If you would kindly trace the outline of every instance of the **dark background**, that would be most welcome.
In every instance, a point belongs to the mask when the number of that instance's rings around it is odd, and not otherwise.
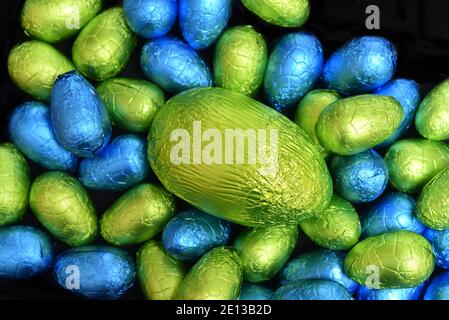
[[[312,11],[310,19],[302,29],[315,33],[321,41],[327,56],[346,41],[358,35],[373,34],[385,36],[396,45],[399,55],[397,77],[404,77],[416,80],[421,86],[423,95],[433,86],[449,76],[449,0],[311,0]],[[0,6],[0,142],[8,142],[7,126],[8,116],[16,105],[32,99],[17,89],[9,80],[6,66],[7,56],[12,46],[27,39],[20,27],[19,16],[24,0],[2,0]],[[72,295],[57,287],[51,275],[25,282],[0,280],[0,298],[66,299],[75,299]],[[265,23],[245,9],[238,0],[236,0],[230,25],[251,24],[265,36],[270,48],[275,44],[278,38],[287,33],[287,29],[274,27]],[[373,4],[378,5],[381,12],[381,30],[367,30],[365,26],[365,8]],[[121,76],[144,78],[139,65],[140,50],[146,40],[141,39],[129,64]],[[91,192],[98,212],[101,214],[120,195],[107,192]],[[144,298],[137,283],[125,298],[129,299]],[[73,39],[56,45],[70,57],[70,50]],[[210,66],[214,48],[201,51],[200,53]],[[22,224],[38,225],[39,223],[28,213]],[[104,8],[119,5],[121,1],[115,0],[105,0]],[[307,239],[300,239],[299,248],[311,246]],[[31,163],[33,177],[43,171]],[[60,252],[68,247],[57,241],[56,250]],[[179,36],[179,31],[176,27],[171,33]],[[133,247],[128,250],[133,254],[137,248]],[[265,101],[261,93],[259,100]],[[98,239],[99,244],[104,243]]]

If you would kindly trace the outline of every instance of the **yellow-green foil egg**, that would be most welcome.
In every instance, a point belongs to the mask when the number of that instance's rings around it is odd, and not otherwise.
[[[68,174],[60,172],[47,172],[40,176],[33,182],[30,193],[30,207],[36,217],[55,237],[71,246],[80,246],[88,244],[94,240],[98,234],[97,219],[94,207],[86,191],[78,180]]]
[[[250,282],[256,283],[266,281],[272,279],[283,267],[289,258],[298,240],[298,230],[297,226],[272,226],[267,228],[252,228],[242,232],[235,241],[234,246],[241,259],[243,268],[244,280]]]
[[[97,91],[105,104],[109,115],[114,125],[131,132],[140,133],[147,133],[156,114],[165,102],[165,94],[158,86],[150,82],[142,80],[125,78],[113,78],[103,82],[97,87]]]
[[[101,10],[102,4],[102,0],[49,0],[45,1],[41,0],[27,0],[24,5],[21,16],[21,24],[26,34],[31,37],[39,39],[46,42],[53,43],[69,38],[77,33]]]
[[[0,226],[14,223],[21,219],[25,212],[28,206],[28,196],[30,184],[29,166],[23,155],[10,143],[0,144]]]
[[[137,253],[137,272],[140,285],[147,299],[152,300],[174,300],[178,294],[179,287],[186,274],[186,268],[182,262],[171,256],[165,251],[161,243],[155,240],[151,240],[142,246]]]
[[[179,293],[176,299],[183,300],[236,300],[239,295],[241,287],[243,275],[241,262],[239,257],[233,248],[229,247],[217,247],[205,254],[192,268],[188,273],[182,282],[179,288]]]
[[[330,105],[322,112],[316,125],[316,133],[321,145],[330,151],[339,155],[353,155],[367,150],[374,147],[383,142],[399,127],[403,117],[403,110],[398,101],[391,97],[367,94],[368,95],[360,95],[338,100]]]
[[[14,83],[22,90],[33,96],[35,99],[49,101],[51,90],[56,79],[60,75],[76,69],[72,63],[66,56],[51,45],[37,40],[31,40],[18,45],[13,48],[9,54],[8,61],[8,68],[9,74]]]
[[[390,288],[407,288],[417,286],[429,278],[434,269],[434,257],[431,244],[422,236],[411,231],[399,230],[367,238],[353,247],[346,257],[344,264],[344,271],[351,278],[363,286],[379,289]]]
[[[389,173],[390,181],[394,187],[400,191],[408,193],[417,192],[437,174],[449,165],[449,146],[442,142],[435,142],[422,139],[406,139],[397,142],[391,146],[386,155],[385,160]]]
[[[321,213],[300,223],[300,227],[304,232],[312,241],[325,248],[332,250],[347,250],[354,246],[358,241],[361,235],[361,224],[359,216],[351,204],[351,203],[334,194],[328,207]]]
[[[263,36],[259,33],[251,26],[237,26],[225,31],[217,43],[214,59],[214,77],[216,85],[221,87],[247,95],[252,96],[257,93],[263,81],[267,60],[267,46]]]
[[[78,70],[84,75],[96,81],[102,81],[115,76],[124,68],[128,61],[137,42],[137,38],[128,26],[125,20],[123,11],[121,7],[116,7],[104,11],[93,19],[85,26],[76,39],[72,48],[73,60]]]
[[[242,0],[242,2],[247,9],[254,13],[266,22],[283,27],[301,27],[307,20],[310,13],[310,6],[308,0]]]
[[[161,187],[152,184],[146,183],[137,186],[128,191],[115,202],[104,214],[101,219],[101,234],[105,240],[115,245],[119,246],[135,244],[143,242],[152,238],[159,233],[175,212],[175,201],[173,196]]]

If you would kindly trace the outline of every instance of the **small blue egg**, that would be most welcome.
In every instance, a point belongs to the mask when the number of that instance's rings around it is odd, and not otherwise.
[[[102,151],[93,158],[84,159],[80,162],[79,171],[79,179],[87,188],[99,190],[124,190],[140,182],[148,175],[149,167],[147,156],[145,140],[135,135],[127,134],[116,138]]]
[[[420,300],[421,297],[427,284],[427,281],[417,286],[412,288],[392,289],[370,289],[361,285],[358,292],[358,300]]]
[[[51,122],[49,108],[44,104],[40,102],[27,102],[16,108],[12,114],[9,123],[9,132],[12,142],[31,160],[48,170],[65,171],[74,171],[77,164],[77,157],[73,154],[65,149],[57,142]]]
[[[269,288],[259,284],[254,284],[245,282],[242,286],[240,293],[239,300],[270,300],[273,295],[273,291]]]
[[[436,264],[441,268],[445,269],[449,269],[449,229],[443,230],[442,231],[430,229],[431,228],[426,228],[423,235],[432,245],[433,249],[436,259]]]
[[[370,202],[381,196],[387,186],[389,178],[387,167],[382,157],[375,150],[369,150],[352,156],[334,156],[331,163],[331,167],[334,179],[334,187],[345,199],[353,203],[363,203]]]
[[[209,68],[199,55],[190,47],[178,39],[171,37],[165,37],[151,40],[143,47],[141,57],[141,64],[143,71],[148,78],[170,93],[178,93],[192,88],[212,86],[212,77]]]
[[[195,209],[191,209],[182,212],[173,217],[165,227],[162,234],[162,242],[166,251],[176,258],[186,261],[195,261],[213,248],[218,246],[222,246],[227,244],[230,238],[231,227],[228,222],[207,214],[201,211]]]
[[[343,267],[344,263],[345,253],[341,252],[326,250],[318,250],[303,254],[288,263],[283,269],[280,274],[280,285],[286,285],[296,281],[310,279],[324,279],[336,281],[342,285],[352,294],[358,289],[359,285],[344,274]]]
[[[232,0],[179,0],[179,14],[180,26],[183,37],[190,46],[195,49],[203,49],[212,45],[225,29],[231,14],[232,6]]]
[[[312,34],[307,32],[290,33],[285,36],[278,42],[269,58],[264,81],[264,86],[267,97],[272,106],[279,111],[295,105],[302,97],[312,89],[322,70],[323,64],[323,53],[321,44],[317,38]]]
[[[66,149],[81,157],[92,157],[103,149],[108,143],[110,139],[112,130],[111,123],[104,105],[101,99],[93,87],[86,79],[76,72],[72,71],[58,77],[52,90],[51,96],[50,111],[52,122],[56,137],[59,143]]]
[[[331,55],[324,65],[322,78],[327,88],[337,90],[344,94],[350,95],[368,92],[376,89],[388,82],[393,76],[396,70],[397,56],[397,52],[393,44],[385,38],[374,36],[358,37],[350,41]]]
[[[154,38],[162,36],[168,33],[172,28],[176,22],[177,12],[177,0],[124,0],[123,5],[124,15],[129,26],[135,33],[144,38]]]
[[[421,234],[424,232],[425,228],[416,217],[415,210],[416,202],[413,197],[403,193],[395,192],[397,193],[392,193],[379,200],[366,214],[361,217],[363,236],[368,237],[378,235],[389,231],[400,230],[406,230]]]
[[[119,299],[133,286],[136,274],[135,265],[133,260],[127,252],[119,248],[100,246],[88,246],[67,250],[58,256],[54,265],[53,274],[58,284],[63,288],[81,296],[92,299]]]
[[[22,280],[27,279],[44,274],[50,269],[53,261],[53,248],[49,236],[36,228],[28,226],[10,226],[10,227],[0,227],[0,278],[5,279],[9,279]]]
[[[438,275],[432,280],[431,281],[425,292],[423,300],[449,300],[449,271],[444,272]]]
[[[353,300],[351,294],[340,284],[334,281],[319,279],[310,279],[290,283],[277,289],[274,294],[272,300]]]

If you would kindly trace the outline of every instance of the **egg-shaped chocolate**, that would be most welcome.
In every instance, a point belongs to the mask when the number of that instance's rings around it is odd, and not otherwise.
[[[273,295],[273,290],[267,287],[260,284],[256,284],[244,282],[242,286],[238,300],[270,300]]]
[[[420,300],[426,287],[428,283],[427,281],[419,285],[414,287],[409,288],[389,289],[370,289],[366,287],[361,286],[357,294],[358,300],[392,300],[396,301],[403,300]]]
[[[273,295],[272,300],[353,300],[351,294],[340,284],[331,280],[319,279],[308,279],[295,282],[289,283],[277,289]]]
[[[449,229],[442,230],[438,230],[426,228],[422,235],[431,243],[436,260],[436,265],[443,269],[449,269]]]
[[[435,276],[431,281],[424,294],[423,300],[449,300],[449,272],[446,271],[442,273]]]

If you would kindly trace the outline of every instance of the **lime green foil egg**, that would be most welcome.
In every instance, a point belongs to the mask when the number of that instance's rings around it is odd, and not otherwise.
[[[21,219],[25,212],[28,206],[28,196],[30,184],[29,166],[23,155],[11,144],[7,143],[0,144],[0,226],[14,223]]]
[[[9,74],[14,83],[21,89],[39,100],[49,101],[51,90],[56,79],[60,75],[76,69],[71,61],[63,54],[51,45],[37,40],[31,40],[18,45],[13,48],[9,54],[8,61],[8,68]]]
[[[205,254],[192,268],[187,274],[181,283],[179,289],[179,293],[176,299],[183,300],[236,300],[239,296],[242,283],[243,273],[240,258],[232,247],[217,247]]]
[[[310,5],[308,0],[242,0],[243,5],[249,10],[265,21],[272,24],[283,27],[298,27],[303,25],[308,19],[310,12]]]
[[[389,171],[390,181],[395,188],[402,192],[411,193],[417,192],[437,174],[449,165],[449,146],[441,142],[435,142],[422,139],[406,139],[397,142],[390,147],[385,157],[385,161]]]
[[[263,36],[259,33],[251,26],[237,26],[225,31],[217,43],[214,59],[214,76],[216,85],[218,86],[250,96],[255,95],[263,82],[267,60],[267,46]]]
[[[69,38],[77,33],[101,10],[102,4],[102,0],[50,0],[46,1],[38,0],[27,0],[24,5],[21,16],[21,23],[25,33],[31,37],[50,43],[58,42]]]
[[[242,232],[235,241],[234,246],[241,259],[243,268],[244,280],[255,283],[270,280],[280,271],[289,258],[295,247],[298,240],[298,230],[297,226],[273,226],[266,228],[252,228]]]
[[[101,229],[101,233],[104,239],[112,244],[120,246],[140,243],[150,239],[159,233],[175,212],[175,201],[173,196],[161,187],[146,183],[137,186],[128,191],[121,197],[105,212],[100,221]]]
[[[84,75],[96,81],[102,81],[115,76],[125,67],[136,45],[137,37],[133,33],[126,23],[122,8],[116,7],[104,11],[93,19],[85,26],[76,39],[72,48],[73,60],[78,70]]]
[[[363,286],[379,289],[390,288],[405,288],[417,286],[429,278],[434,269],[434,256],[432,252],[432,246],[425,238],[418,234],[410,231],[401,230],[385,233],[380,235],[367,238],[353,247],[346,257],[344,264],[345,273],[351,278]]]
[[[174,300],[178,294],[179,287],[186,274],[186,268],[182,262],[170,256],[164,249],[161,243],[155,240],[151,240],[142,246],[137,253],[137,272],[140,285],[147,299],[152,300]]]
[[[334,194],[328,207],[322,213],[318,214],[314,217],[307,219],[300,223],[300,227],[304,232],[312,241],[325,248],[332,250],[346,250],[351,248],[358,242],[361,235],[361,224],[359,216],[351,204],[351,203]]]
[[[33,182],[30,193],[30,207],[36,217],[55,237],[71,246],[80,246],[88,244],[94,240],[98,233],[98,224],[95,210],[91,201],[86,191],[78,180],[67,174],[60,172],[47,172],[40,176]]]
[[[367,94],[363,95],[355,96],[339,100],[333,103],[322,112],[316,125],[316,133],[321,145],[330,151],[339,155],[353,155],[367,150],[374,147],[383,142],[399,127],[403,117],[403,110],[399,103],[394,98],[385,96]]]
[[[113,78],[103,82],[97,87],[97,91],[104,102],[113,124],[125,130],[136,133],[147,133],[156,114],[165,102],[165,96],[163,91],[156,85],[150,82],[142,80],[125,78]]]

